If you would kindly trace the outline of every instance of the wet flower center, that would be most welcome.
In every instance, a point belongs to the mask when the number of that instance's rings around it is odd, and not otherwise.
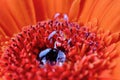
[[[110,63],[115,56],[116,56],[115,45],[110,45],[113,43],[118,41],[120,39],[116,35],[112,35],[112,38],[110,33],[105,34],[95,28],[85,27],[87,26],[81,26],[76,22],[70,22],[68,16],[65,14],[56,13],[53,19],[52,20],[42,21],[37,24],[33,26],[26,27],[18,34],[12,38],[4,52],[1,57],[0,66],[2,72],[1,75],[6,75],[6,78],[9,77],[16,75],[18,77],[13,77],[13,78],[18,80],[22,80],[23,76],[26,80],[30,80],[32,78],[28,77],[34,75],[41,76],[39,80],[43,79],[43,80],[52,76],[57,75],[54,77],[59,78],[61,74],[62,72],[63,74],[61,80],[67,78],[71,75],[72,75],[73,79],[85,80],[94,76],[96,80],[96,73],[97,75],[101,74],[101,71],[107,70],[111,69]],[[38,66],[44,66],[45,64],[44,68]],[[107,39],[106,36],[110,36]],[[53,73],[56,72],[57,74]],[[5,72],[8,71],[8,73]],[[22,75],[24,73],[25,75]],[[53,65],[55,66],[50,66]],[[11,74],[14,73],[16,74]],[[52,79],[47,79],[50,80]],[[77,79],[76,78],[77,75]]]
[[[13,38],[10,44],[8,49],[6,49],[5,53],[11,54],[12,53],[15,58],[19,58],[21,59],[24,57],[30,58],[33,57],[36,59],[35,57],[37,57],[37,61],[41,63],[40,64],[44,65],[47,64],[52,64],[50,65],[56,64],[60,65],[64,63],[67,57],[67,60],[71,60],[72,58],[73,57],[75,61],[78,60],[74,57],[77,56],[79,53],[79,59],[86,55],[95,54],[93,53],[98,52],[100,43],[98,41],[96,34],[89,31],[89,29],[85,27],[81,27],[75,22],[69,22],[68,16],[65,14],[56,13],[53,20],[43,21],[38,23],[37,25],[28,27],[28,28],[23,29],[23,31]],[[74,56],[72,55],[73,53],[74,55]],[[75,51],[77,52],[72,52]]]

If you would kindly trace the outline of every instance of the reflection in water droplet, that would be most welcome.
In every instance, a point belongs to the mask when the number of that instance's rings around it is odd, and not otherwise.
[[[48,48],[44,50],[39,53],[38,57],[38,61],[40,61],[40,64],[43,65],[48,64],[53,65],[58,64],[56,65],[62,66],[62,65],[65,61],[66,60],[66,56],[64,52],[60,50],[56,49]]]

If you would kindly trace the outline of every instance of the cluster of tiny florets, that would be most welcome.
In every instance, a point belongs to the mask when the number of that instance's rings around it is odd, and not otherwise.
[[[48,21],[39,22],[37,25],[27,27],[22,30],[22,32],[21,32],[12,38],[4,52],[1,56],[0,63],[0,77],[1,77],[6,80],[58,80],[56,79],[63,80],[95,80],[100,78],[99,75],[105,70],[109,70],[115,66],[109,66],[111,61],[115,56],[116,54],[113,55],[109,54],[115,51],[115,45],[104,37],[107,37],[105,36],[100,36],[102,35],[101,31],[92,29],[85,26],[81,26],[78,24],[74,22],[54,20],[50,20]],[[64,52],[66,56],[66,60],[63,64],[62,66],[56,65],[52,66],[48,64],[44,65],[44,67],[40,67],[40,63],[37,59],[38,54],[43,50],[49,48],[56,48]],[[112,49],[108,52],[107,51],[108,49]],[[109,34],[111,33],[107,34],[105,35],[111,35]],[[105,42],[109,41],[109,43]]]

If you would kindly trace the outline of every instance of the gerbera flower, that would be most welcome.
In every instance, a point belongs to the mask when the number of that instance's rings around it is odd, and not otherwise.
[[[120,35],[119,31],[120,21],[120,0],[50,0],[18,0],[20,1],[14,0],[1,0],[0,5],[1,12],[0,15],[0,55],[0,79],[3,80],[119,80],[120,73],[119,68],[120,64],[118,62],[120,61],[119,56],[119,45]]]

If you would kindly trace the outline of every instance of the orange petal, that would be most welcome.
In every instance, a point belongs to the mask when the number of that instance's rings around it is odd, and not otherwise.
[[[55,0],[55,11],[60,13],[64,13],[68,14],[70,7],[73,1],[74,0]]]
[[[45,4],[48,17],[51,19],[52,19],[55,13],[55,0],[45,0]]]
[[[49,16],[48,15],[47,7],[46,2],[46,0],[33,0],[34,8],[35,8],[36,20],[39,21],[43,20],[48,19]]]
[[[120,32],[120,26],[119,28],[120,24],[120,16],[119,16],[115,18],[109,27],[111,28],[109,29],[113,32]]]
[[[120,9],[119,4],[120,6],[120,0],[86,0],[83,5],[84,5],[82,10],[79,12],[81,12],[79,18],[78,22],[81,23],[85,23],[89,21],[94,18],[97,18],[99,23],[98,23],[100,27],[102,27],[105,29],[103,30],[108,29],[109,29],[113,31],[120,31],[120,26],[119,28],[120,22]]]
[[[120,69],[119,71],[120,67],[120,52],[119,54],[120,50],[120,45],[119,47],[120,43],[119,41],[117,44],[117,46],[118,44],[117,49],[119,56],[114,60],[117,64],[113,72],[113,80],[120,80]]]
[[[102,80],[112,80],[112,76],[110,75],[110,71],[108,70],[103,71],[99,76],[99,79]]]
[[[64,13],[68,14],[69,9],[73,1],[74,0],[34,0],[33,3],[34,3],[36,15],[37,21],[42,20],[48,19],[52,19],[56,12],[57,13]]]
[[[24,25],[33,24],[36,22],[35,19],[34,8],[32,2],[33,1],[25,0],[27,1],[22,0],[18,1],[14,0],[1,0],[0,5],[1,8],[0,9],[1,9],[0,18],[2,18],[2,20],[0,20],[0,25],[2,29],[3,27],[3,29],[7,35],[12,36],[14,32],[15,33],[19,32],[19,31]]]
[[[74,0],[74,1],[71,6],[69,13],[69,19],[75,21],[77,19],[80,7],[80,1],[82,0]]]
[[[1,8],[0,12],[1,10],[0,16],[1,20],[0,18],[0,29],[1,27],[3,32],[4,30],[4,34],[5,33],[9,36],[13,35],[12,34],[12,33],[19,32],[19,28],[16,27],[17,25],[13,19],[11,15],[8,10],[8,8],[4,7],[6,5],[3,5],[7,3],[5,1],[1,1],[0,6],[1,7],[0,10]]]
[[[80,12],[80,14],[78,22],[81,23],[87,23],[91,14],[93,11],[98,1],[99,0],[86,0],[83,2],[83,6]]]
[[[99,19],[99,21],[102,17],[103,19],[103,14],[109,10],[109,6],[111,5],[112,1],[113,0],[98,0],[96,3],[96,4],[92,10],[92,12],[87,14],[89,15],[89,19],[90,20],[95,17]]]
[[[0,26],[0,36],[6,36],[6,34],[2,28]]]
[[[120,22],[120,5],[119,7],[120,3],[120,0],[114,0],[116,1],[112,1],[112,3],[109,7],[108,10],[106,10],[104,14],[102,14],[100,15],[104,17],[100,20],[100,26],[101,26],[105,29],[110,29],[112,31],[120,31],[120,26],[119,28]]]

